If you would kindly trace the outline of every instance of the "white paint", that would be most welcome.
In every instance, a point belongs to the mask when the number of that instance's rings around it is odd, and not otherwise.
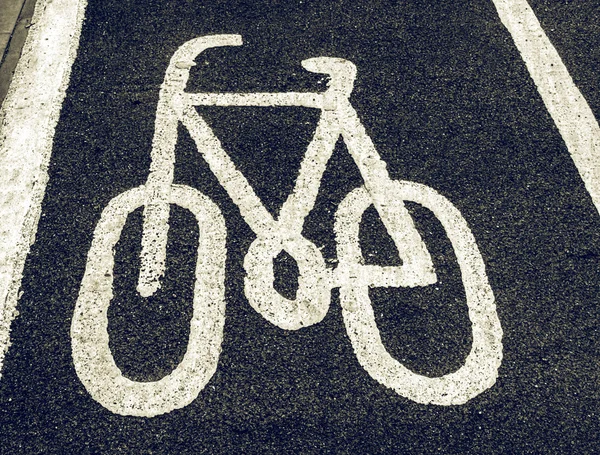
[[[217,37],[204,37],[189,41],[182,45],[171,58],[160,92],[155,125],[155,130],[152,147],[150,173],[146,186],[146,201],[145,205],[140,274],[138,288],[141,295],[146,297],[152,295],[160,286],[160,277],[164,274],[168,228],[169,206],[169,195],[173,180],[175,156],[175,147],[177,139],[177,126],[181,112],[181,106],[173,104],[174,99],[184,90],[188,80],[190,67],[195,65],[193,58],[204,50],[217,45],[241,45],[241,39],[233,34],[222,40]]]
[[[384,196],[390,181],[382,161],[348,102],[356,73],[355,65],[343,59],[322,57],[301,62],[307,70],[330,75],[330,80],[327,91],[321,95],[306,93],[200,94],[175,97],[175,104],[183,111],[182,120],[214,174],[238,207],[242,216],[257,235],[245,257],[244,266],[246,271],[245,292],[251,306],[273,324],[285,329],[294,330],[320,322],[327,312],[330,296],[331,280],[323,258],[317,247],[301,235],[305,218],[314,206],[323,173],[341,133],[344,137],[367,184],[373,192],[376,207],[383,213],[382,219],[397,244],[406,269],[410,269],[414,285],[435,280],[430,257],[402,201],[390,201]],[[273,219],[243,175],[238,171],[209,127],[186,101],[195,105],[203,103],[224,106],[264,106],[283,105],[321,108],[322,113],[313,138],[303,159],[294,189],[283,205],[277,220]],[[283,249],[296,260],[300,271],[297,295],[293,301],[284,297],[273,288],[273,260]]]
[[[560,133],[580,174],[596,208],[600,213],[600,127],[591,109],[574,82],[556,50],[543,30],[532,9],[525,0],[494,0],[500,19],[510,33],[544,102]]]
[[[455,207],[429,187],[390,180],[387,170],[349,101],[356,73],[355,65],[343,59],[324,57],[302,61],[306,70],[329,75],[330,79],[326,93],[185,94],[184,90],[194,58],[208,47],[242,44],[239,35],[218,35],[194,39],[184,44],[172,57],[159,97],[150,171],[146,185],[126,192],[112,200],[97,226],[72,324],[73,356],[77,373],[92,397],[112,411],[123,415],[155,416],[189,404],[198,394],[216,370],[224,322],[225,227],[219,209],[195,189],[172,184],[178,121],[187,128],[199,151],[256,236],[245,257],[245,292],[251,306],[268,320],[282,329],[295,330],[320,322],[328,310],[331,288],[340,286],[345,324],[358,360],[372,377],[406,397],[422,403],[462,404],[494,384],[502,355],[501,330],[482,260],[468,226]],[[164,271],[170,202],[187,207],[196,215],[201,230],[194,303],[194,315],[188,348],[183,362],[169,375],[156,382],[134,382],[123,377],[109,350],[107,310],[112,296],[114,249],[128,214],[140,206],[145,206],[139,290],[142,295],[150,295],[158,289]],[[409,371],[387,353],[381,341],[368,296],[369,286],[424,286],[437,282],[431,258],[403,202],[413,200],[432,210],[446,228],[461,267],[473,330],[473,346],[464,366],[456,372],[439,378],[427,378]],[[294,187],[275,220],[224,150],[216,136],[195,109],[195,105],[246,106],[301,106],[321,109],[321,117],[303,160]],[[364,187],[350,193],[335,215],[340,267],[333,272],[327,269],[319,249],[301,234],[305,219],[315,204],[323,174],[339,137],[343,138],[364,180]],[[404,263],[397,267],[364,266],[358,238],[360,219],[368,206],[374,204]],[[274,290],[273,259],[284,249],[298,264],[299,273],[297,297],[291,301]]]
[[[413,201],[431,210],[444,227],[454,249],[461,272],[472,326],[473,341],[470,352],[463,366],[453,373],[433,378],[413,373],[389,354],[383,344],[376,323],[368,292],[370,287],[405,286],[412,284],[412,277],[389,274],[390,267],[365,266],[359,243],[359,225],[364,211],[373,204],[372,197],[364,186],[354,190],[344,199],[337,211],[335,228],[338,245],[339,270],[343,273],[338,281],[341,287],[340,296],[346,328],[359,362],[373,378],[405,397],[423,404],[454,405],[463,404],[489,388],[495,383],[502,358],[502,331],[495,307],[493,293],[486,276],[484,263],[468,225],[457,209],[445,198],[429,187],[411,182],[396,181],[388,189],[387,198],[391,200]]]
[[[16,68],[11,86],[0,110],[0,247],[0,371],[9,345],[10,326],[17,313],[16,309],[25,259],[34,240],[48,176],[47,171],[55,129],[77,47],[86,4],[86,0],[38,0],[20,60]]]
[[[107,311],[113,295],[114,248],[119,239],[128,214],[147,203],[148,187],[142,186],[128,191],[112,199],[104,211],[96,228],[72,322],[71,331],[73,361],[78,376],[92,397],[109,410],[118,414],[150,417],[184,407],[193,401],[215,372],[220,352],[225,315],[225,295],[224,284],[226,252],[225,247],[226,228],[224,220],[217,206],[197,190],[182,185],[171,185],[168,202],[192,211],[198,222],[199,232],[198,261],[196,265],[192,318],[188,346],[182,362],[170,374],[155,382],[135,382],[124,377],[115,362],[109,347]]]
[[[246,257],[246,290],[250,304],[268,319],[282,327],[296,328],[318,322],[327,310],[326,296],[333,285],[342,287],[345,323],[360,362],[374,378],[406,397],[423,403],[456,404],[466,401],[493,384],[501,357],[501,332],[479,252],[465,221],[449,202],[429,188],[406,182],[392,181],[347,99],[354,75],[352,65],[339,59],[312,59],[303,63],[308,70],[330,74],[332,82],[326,94],[287,93],[239,94],[182,94],[193,59],[204,47],[242,44],[238,35],[224,35],[193,40],[182,47],[165,80],[157,114],[151,171],[147,184],[113,199],[97,228],[73,322],[74,358],[79,376],[95,398],[114,412],[133,415],[156,415],[188,404],[202,388],[216,369],[224,308],[222,297],[223,252],[220,247],[223,236],[222,217],[214,205],[195,190],[172,184],[173,155],[178,120],[190,129],[199,148],[257,236]],[[0,112],[0,168],[0,217],[3,221],[0,237],[0,365],[8,346],[10,324],[14,317],[25,256],[34,237],[47,178],[47,167],[55,127],[79,38],[86,0],[39,0],[25,48],[10,91]],[[164,268],[170,202],[189,208],[196,216],[201,230],[208,232],[201,240],[199,250],[215,252],[197,267],[193,320],[188,351],[183,361],[172,374],[154,383],[127,382],[115,366],[107,342],[105,312],[112,294],[112,246],[118,239],[125,215],[138,206],[145,205],[142,265],[138,290],[148,297],[159,287]],[[369,286],[423,286],[436,281],[429,255],[404,207],[402,200],[419,202],[431,209],[443,224],[459,259],[473,327],[474,346],[463,368],[441,378],[425,378],[411,372],[390,357],[380,340],[366,292]],[[322,110],[321,120],[302,165],[296,186],[276,221],[270,216],[242,174],[237,171],[206,124],[193,111],[192,105],[303,106]],[[513,37],[531,75],[570,152],[596,206],[600,212],[599,156],[600,132],[595,118],[525,0],[493,0],[501,19]],[[324,168],[341,133],[365,181],[365,187],[350,193],[335,215],[340,265],[334,273],[326,271],[319,250],[300,234],[303,221],[313,203]],[[402,256],[403,267],[361,266],[356,230],[365,204],[373,203]],[[273,299],[272,259],[283,248],[297,260],[302,274],[297,302]],[[353,214],[349,207],[356,202],[362,209]],[[212,278],[202,271],[212,270]]]

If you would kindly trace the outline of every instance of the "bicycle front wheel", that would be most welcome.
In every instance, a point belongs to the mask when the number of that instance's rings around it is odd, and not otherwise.
[[[502,357],[502,331],[494,300],[494,296],[486,275],[484,263],[472,233],[461,213],[444,197],[431,188],[423,185],[405,181],[395,181],[386,196],[391,200],[415,202],[432,211],[444,228],[452,244],[460,269],[466,297],[473,338],[472,346],[463,366],[456,371],[440,377],[428,377],[414,373],[391,356],[384,346],[375,319],[368,291],[369,287],[404,286],[414,281],[411,277],[402,275],[402,267],[384,267],[365,265],[360,250],[358,235],[362,215],[373,203],[366,189],[361,187],[349,193],[340,205],[336,214],[335,229],[338,248],[340,297],[346,329],[359,363],[374,379],[405,397],[422,404],[454,405],[463,404],[492,386],[496,380]]]

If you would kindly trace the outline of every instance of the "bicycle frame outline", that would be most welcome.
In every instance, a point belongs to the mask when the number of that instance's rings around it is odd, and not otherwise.
[[[210,47],[242,45],[240,35],[216,35],[197,38],[182,45],[172,57],[159,96],[150,171],[146,184],[115,197],[103,212],[95,232],[72,324],[73,356],[77,374],[93,398],[112,411],[124,415],[154,416],[185,406],[195,399],[217,368],[224,321],[225,226],[219,208],[207,197],[191,187],[173,184],[174,154],[179,121],[187,128],[208,165],[257,236],[245,256],[245,294],[251,306],[272,323],[284,329],[295,330],[320,322],[328,311],[331,288],[339,287],[345,325],[359,362],[372,377],[407,398],[422,403],[448,405],[464,403],[493,385],[502,359],[502,331],[482,259],[470,229],[459,211],[445,198],[425,185],[389,179],[385,163],[379,156],[349,100],[357,70],[349,60],[321,56],[301,62],[306,70],[330,75],[328,89],[322,93],[210,93],[192,94],[184,92],[195,57]],[[187,208],[197,217],[200,231],[194,298],[194,309],[187,353],[177,369],[157,382],[143,383],[131,381],[122,375],[108,349],[107,309],[112,297],[113,248],[119,238],[128,213],[144,205],[144,219],[140,275],[138,289],[142,296],[152,295],[159,287],[165,264],[169,210],[171,202]],[[461,269],[473,332],[473,346],[462,368],[436,379],[413,373],[390,356],[381,341],[368,294],[368,287],[395,286],[423,286],[437,282],[431,258],[403,202],[412,200],[426,207],[441,221],[453,245]],[[322,110],[314,136],[303,159],[293,192],[289,196],[275,221],[242,174],[238,171],[205,121],[195,112],[195,105],[244,106],[300,106]],[[349,192],[336,211],[334,227],[339,265],[333,270],[328,269],[318,248],[301,235],[304,220],[314,205],[323,173],[340,135],[363,176],[364,186]],[[402,266],[386,267],[363,265],[357,234],[363,212],[374,204],[403,261]],[[292,302],[273,289],[273,258],[283,249],[295,258],[300,272],[297,298]]]

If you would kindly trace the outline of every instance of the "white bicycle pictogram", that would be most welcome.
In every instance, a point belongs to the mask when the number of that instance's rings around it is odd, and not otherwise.
[[[73,362],[78,376],[93,398],[112,412],[125,415],[156,416],[189,405],[198,395],[217,369],[225,317],[225,223],[220,210],[211,199],[192,187],[173,183],[178,122],[186,126],[199,151],[256,236],[245,256],[245,294],[250,305],[270,322],[283,329],[294,330],[320,322],[328,311],[331,289],[339,287],[344,323],[358,361],[373,378],[407,398],[423,404],[453,405],[464,403],[494,385],[502,357],[502,331],[482,258],[470,229],[457,208],[430,187],[412,182],[391,180],[385,166],[349,101],[357,68],[348,60],[323,56],[302,61],[305,70],[330,76],[328,87],[324,93],[289,92],[277,93],[186,93],[185,89],[195,57],[208,48],[243,44],[240,35],[216,35],[197,38],[183,44],[171,58],[160,93],[151,157],[150,172],[146,184],[115,196],[103,211],[94,234],[71,326]],[[107,312],[113,293],[114,249],[129,213],[144,206],[141,264],[138,289],[142,296],[150,296],[159,288],[165,265],[170,203],[192,211],[197,220],[200,233],[195,277],[193,311],[187,350],[181,363],[168,375],[155,382],[135,382],[123,376],[110,353]],[[388,353],[379,334],[368,292],[369,287],[425,286],[435,283],[437,279],[429,253],[403,201],[413,201],[432,211],[442,224],[452,244],[461,271],[472,329],[472,346],[463,366],[450,374],[432,378],[412,372]],[[294,188],[275,219],[264,206],[242,173],[238,171],[215,135],[194,107],[202,105],[225,106],[295,106],[321,110],[316,130],[304,156]],[[348,193],[334,214],[338,265],[335,269],[328,268],[318,247],[301,235],[304,221],[315,203],[323,174],[340,135],[363,177],[364,185]],[[395,244],[403,264],[399,266],[365,265],[358,240],[361,217],[370,206],[374,206]],[[296,260],[299,271],[297,295],[293,301],[282,296],[274,287],[273,259],[284,250]]]

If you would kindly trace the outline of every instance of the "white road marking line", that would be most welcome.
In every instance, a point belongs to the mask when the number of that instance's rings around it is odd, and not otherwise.
[[[0,358],[0,373],[9,342],[10,325],[17,314],[16,308],[25,259],[34,240],[48,177],[47,171],[55,130],[77,48],[87,0],[38,0],[29,33],[9,91],[0,111]]]
[[[526,0],[494,0],[500,19],[510,33],[544,102],[560,133],[587,189],[596,208],[600,213],[600,127],[592,111],[580,91],[576,86],[558,53],[543,30],[536,16]]]

